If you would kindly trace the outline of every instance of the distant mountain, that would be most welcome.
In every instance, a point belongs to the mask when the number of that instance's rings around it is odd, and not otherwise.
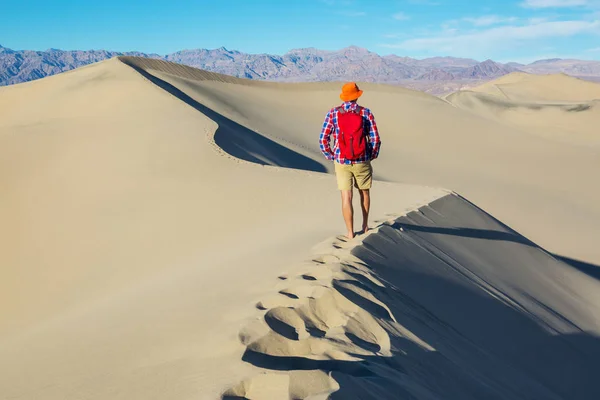
[[[559,59],[540,60],[527,65],[516,63],[499,63],[492,60],[479,61],[467,58],[437,57],[418,59],[394,55],[382,56],[363,48],[352,46],[336,51],[328,51],[312,48],[294,49],[282,55],[250,54],[224,48],[183,50],[164,56],[134,52],[122,53],[102,50],[70,51],[51,49],[44,51],[16,51],[0,46],[0,86],[30,81],[117,56],[128,55],[157,58],[219,73],[250,79],[294,82],[305,81],[337,81],[350,80],[398,84],[434,93],[467,86],[472,83],[486,81],[516,71],[535,73],[552,73],[563,72],[571,75],[592,79],[600,77],[600,61],[565,60]]]
[[[488,59],[485,61],[464,69],[457,74],[454,75],[461,78],[470,79],[491,79],[495,78],[514,72],[515,72],[520,70],[511,66],[500,64]]]
[[[50,49],[45,51],[16,51],[0,46],[0,86],[14,84],[41,78],[77,68],[82,66],[117,56],[122,55],[127,55],[157,58],[162,58],[158,55],[154,54],[146,54],[138,52],[130,52],[124,53],[101,50],[81,51],[66,51],[54,49]]]
[[[437,68],[462,68],[471,67],[479,63],[477,61],[472,59],[462,58],[458,58],[446,56],[444,57],[435,57],[427,58],[420,60],[415,60],[419,65],[428,67]]]
[[[456,76],[449,72],[439,69],[433,69],[421,75],[416,78],[416,80],[425,81],[451,81],[456,79]]]
[[[542,60],[536,61],[520,68],[525,72],[540,74],[563,73],[574,76],[583,78],[592,77],[600,77],[600,61],[591,61],[571,59],[557,59]]]
[[[520,69],[526,65],[524,64],[523,64],[515,62],[509,62],[503,65],[506,65],[504,66],[512,67],[516,69]]]
[[[184,64],[198,68],[251,79],[265,79],[285,81],[314,81],[344,79],[352,79],[371,82],[395,82],[402,79],[409,79],[423,73],[423,69],[405,64],[392,59],[386,58],[362,48],[353,46],[337,51],[324,51],[311,48],[305,49],[295,49],[281,56],[264,54],[247,54],[221,48],[213,50],[187,50],[165,56],[166,60]]]

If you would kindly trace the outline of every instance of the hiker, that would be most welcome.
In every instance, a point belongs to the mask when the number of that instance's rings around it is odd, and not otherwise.
[[[368,229],[368,219],[370,204],[370,190],[372,183],[372,170],[371,161],[378,157],[381,142],[374,116],[369,109],[358,105],[357,100],[363,93],[354,82],[343,84],[340,99],[344,102],[339,106],[330,110],[326,116],[320,137],[320,147],[322,152],[328,160],[334,161],[338,188],[341,192],[342,204],[342,212],[348,232],[347,235],[350,240],[354,237],[353,214],[353,184],[359,191],[363,219],[362,224],[362,233],[366,233]],[[330,145],[330,139],[333,134],[333,151]]]

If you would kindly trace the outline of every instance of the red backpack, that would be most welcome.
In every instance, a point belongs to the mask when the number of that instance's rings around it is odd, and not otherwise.
[[[358,106],[355,111],[346,110],[342,107],[338,107],[338,116],[337,121],[339,130],[338,141],[338,146],[340,150],[341,157],[348,160],[355,160],[365,156],[367,151],[367,147],[366,136],[364,130],[364,121],[361,115],[362,107]]]

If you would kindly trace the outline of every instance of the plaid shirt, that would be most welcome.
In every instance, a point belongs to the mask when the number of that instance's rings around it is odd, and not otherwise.
[[[342,157],[338,143],[339,128],[337,124],[339,111],[337,107],[332,109],[327,113],[320,136],[320,147],[321,151],[328,160],[334,160],[341,164],[364,163],[376,159],[378,156],[381,142],[376,123],[373,115],[369,109],[362,107],[361,113],[366,127],[369,131],[369,139],[367,147],[367,155],[356,160],[347,160]],[[351,110],[353,111],[359,106],[354,102],[345,102],[341,105],[346,111]],[[330,138],[333,133],[333,151],[330,146]]]

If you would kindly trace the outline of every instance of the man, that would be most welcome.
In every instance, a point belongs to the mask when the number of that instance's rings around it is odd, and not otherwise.
[[[338,188],[341,192],[342,204],[342,212],[350,239],[354,238],[353,214],[354,214],[352,202],[353,192],[353,184],[359,191],[363,219],[362,224],[362,233],[366,233],[368,229],[368,218],[370,206],[370,190],[372,183],[372,170],[371,161],[378,157],[381,142],[374,116],[369,109],[359,106],[356,101],[363,93],[354,82],[344,84],[339,98],[344,101],[341,106],[331,109],[326,116],[320,137],[320,147],[322,152],[328,160],[334,160]],[[331,137],[333,135],[333,150],[330,146]]]

